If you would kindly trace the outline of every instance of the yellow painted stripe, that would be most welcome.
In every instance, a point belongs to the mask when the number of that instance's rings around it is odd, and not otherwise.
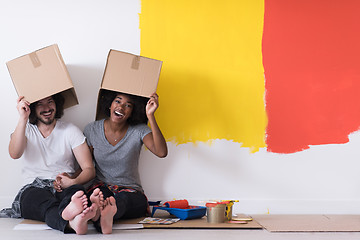
[[[265,131],[267,120],[264,104],[264,72],[262,64],[261,42],[263,26],[264,4],[263,0],[228,0],[216,1],[184,0],[180,1],[158,0],[141,0],[140,27],[141,55],[164,61],[158,89],[160,97],[160,107],[157,113],[158,122],[167,140],[178,144],[201,141],[206,142],[216,139],[225,139],[242,143],[242,147],[249,147],[253,153],[265,145]]]

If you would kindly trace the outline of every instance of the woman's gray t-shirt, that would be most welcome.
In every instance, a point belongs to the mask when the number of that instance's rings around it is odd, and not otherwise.
[[[140,180],[138,168],[140,152],[143,144],[143,138],[152,131],[146,124],[140,124],[133,126],[130,125],[124,137],[114,146],[107,141],[104,130],[104,119],[101,120],[92,122],[87,125],[84,130],[84,135],[86,136],[88,145],[93,148],[93,150],[97,179],[111,185],[117,185],[135,189],[136,190],[143,192]]]

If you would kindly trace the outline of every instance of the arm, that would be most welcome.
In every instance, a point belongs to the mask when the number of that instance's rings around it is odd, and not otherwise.
[[[9,153],[11,157],[11,158],[16,159],[20,158],[22,155],[26,147],[27,141],[25,134],[26,125],[29,118],[30,112],[30,103],[23,99],[25,98],[21,96],[21,97],[18,98],[17,103],[17,109],[19,113],[20,117],[19,118],[18,123],[13,133],[12,133],[9,145]]]
[[[157,109],[159,105],[158,100],[158,96],[155,92],[150,98],[146,106],[146,112],[152,132],[146,135],[143,140],[145,146],[153,153],[157,156],[163,158],[167,156],[168,151],[167,149],[167,145],[163,135],[156,121],[154,114]]]
[[[69,177],[68,175],[63,173],[58,175],[57,178],[57,182],[61,187],[63,189],[75,184],[84,184],[86,183],[95,177],[95,169],[92,161],[92,157],[86,141],[84,143],[73,149],[73,152],[80,166],[81,170],[81,172],[74,178]]]

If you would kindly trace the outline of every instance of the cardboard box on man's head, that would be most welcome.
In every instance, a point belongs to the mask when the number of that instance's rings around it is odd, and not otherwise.
[[[55,94],[57,93],[61,93],[65,99],[64,109],[78,104],[78,100],[74,89],[73,84],[57,44],[54,44],[17,58],[6,63],[18,96],[24,96],[26,100],[32,103]]]
[[[156,91],[162,66],[162,61],[157,60],[124,52],[111,49],[108,54],[107,61],[98,97],[96,120],[102,119],[106,117],[104,113],[101,110],[99,105],[102,94],[108,90],[149,98]]]

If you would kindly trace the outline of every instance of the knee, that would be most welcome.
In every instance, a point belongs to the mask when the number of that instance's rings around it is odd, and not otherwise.
[[[24,203],[28,203],[30,204],[37,200],[37,201],[40,199],[45,199],[50,198],[53,196],[51,192],[47,190],[42,188],[31,187],[27,189],[21,194],[21,197],[20,202],[26,204]]]

